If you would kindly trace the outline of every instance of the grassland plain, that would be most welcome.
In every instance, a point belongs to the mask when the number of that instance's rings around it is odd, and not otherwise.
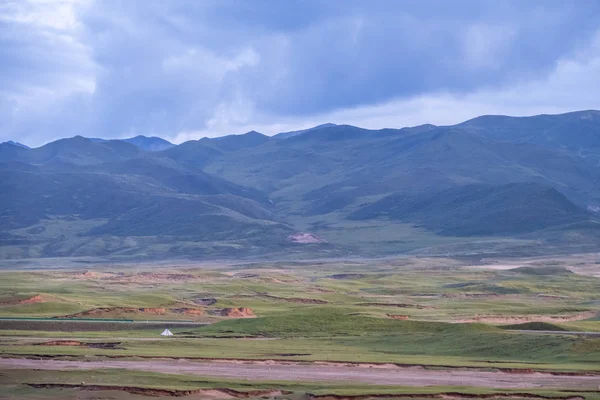
[[[234,380],[230,379],[202,378],[184,375],[166,375],[140,371],[114,370],[82,371],[37,371],[7,370],[0,379],[0,398],[37,399],[110,399],[117,400],[146,399],[150,398],[169,399],[180,397],[187,399],[228,398],[254,398],[319,399],[328,398],[332,399],[405,398],[470,398],[575,399],[599,400],[600,395],[591,391],[529,389],[525,391],[506,389],[502,390],[459,386],[402,387],[394,386],[349,384],[329,384],[321,382],[280,382],[276,381],[250,382],[240,379]],[[37,384],[23,385],[21,382],[34,380]],[[98,387],[108,388],[99,393]],[[85,383],[92,380],[94,384]]]
[[[128,267],[121,265],[94,265],[88,270],[79,269],[11,271],[0,271],[0,317],[12,318],[35,317],[52,318],[46,324],[24,320],[0,320],[0,350],[2,357],[44,358],[70,360],[138,360],[146,358],[208,360],[217,359],[283,362],[335,362],[413,365],[428,368],[468,368],[530,371],[534,370],[600,374],[600,337],[560,334],[566,331],[600,332],[599,279],[593,276],[598,266],[592,255],[556,259],[489,260],[467,259],[405,257],[398,259],[195,265],[187,264],[156,267]],[[111,376],[112,371],[79,372],[89,378],[81,378],[74,372],[1,371],[2,393],[19,394],[20,398],[36,398],[62,390],[79,397],[83,388],[31,387],[21,383],[64,383],[109,384],[98,377]],[[125,387],[137,379],[141,386],[171,388],[185,381],[196,389],[204,387],[197,380],[170,377],[171,387],[159,379],[139,380],[148,373],[128,370],[122,381],[109,381]],[[139,324],[123,323],[105,331],[103,322],[61,322],[52,317],[75,318],[107,318],[150,322]],[[346,387],[349,393],[380,393],[396,390],[394,398],[412,392],[397,388]],[[299,392],[341,393],[340,386],[304,383]],[[256,318],[233,318],[222,310],[249,308]],[[167,324],[172,321],[173,338],[159,338],[156,324]],[[268,386],[296,393],[290,382]],[[118,398],[134,398],[140,394],[119,392]],[[446,392],[450,389],[428,388],[430,394]],[[175,322],[213,323],[208,325],[179,325]],[[556,334],[534,333],[538,329],[556,331]],[[98,328],[83,328],[83,324],[97,324]],[[263,382],[244,383],[260,388]],[[571,271],[593,271],[586,276]],[[583,397],[592,398],[598,394],[586,393]],[[236,384],[219,387],[239,388]]]

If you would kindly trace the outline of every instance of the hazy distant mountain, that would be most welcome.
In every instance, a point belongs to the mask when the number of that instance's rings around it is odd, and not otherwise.
[[[261,145],[270,140],[270,137],[255,131],[251,131],[244,134],[238,135],[231,135],[214,138],[202,138],[199,142],[216,148],[220,150],[228,151],[244,149]]]
[[[273,136],[274,138],[279,139],[286,139],[291,137],[300,135],[307,132],[318,130],[323,128],[327,128],[332,127],[337,125],[330,123],[325,123],[327,124],[322,124],[314,127],[302,130],[286,132],[279,133]]]
[[[21,143],[10,140],[10,141],[5,142],[2,144],[7,144],[28,149],[29,147]]]
[[[267,137],[257,132],[184,142],[178,146],[162,143],[162,139],[140,137],[129,140],[93,140],[80,137],[59,140],[33,150],[4,142],[0,146],[0,258],[93,255],[117,257],[234,257],[303,254],[310,257],[353,254],[374,256],[409,251],[436,253],[503,252],[525,254],[547,251],[596,251],[600,233],[597,211],[600,207],[600,113],[594,110],[566,114],[518,118],[486,115],[454,126],[440,127],[428,124],[410,128],[372,130],[346,125],[327,124],[310,129]],[[322,237],[327,244],[298,244],[286,239],[299,231]],[[158,151],[153,144],[170,146]]]
[[[553,226],[587,220],[589,217],[583,209],[576,206],[554,188],[532,183],[516,183],[501,185],[486,185],[476,184],[457,187],[429,194],[415,194],[408,192],[395,193],[362,208],[350,215],[350,219],[392,218],[418,224],[433,231],[446,235],[456,235],[461,236],[514,234],[537,231]]]
[[[51,162],[79,165],[89,165],[102,162],[126,159],[141,155],[141,151],[138,147],[128,143],[117,140],[96,141],[80,136],[76,136],[72,138],[62,139],[52,142],[40,147],[31,149],[23,149],[19,148],[20,151],[4,155],[0,160],[0,162],[9,160],[25,162],[39,165]]]
[[[11,161],[20,158],[22,155],[27,153],[28,148],[15,145],[9,142],[0,143],[0,162],[5,161]]]
[[[166,140],[159,137],[150,137],[140,135],[131,138],[121,139],[115,139],[93,138],[86,138],[91,141],[101,143],[115,140],[124,142],[132,144],[141,149],[147,151],[161,151],[175,146],[175,145]]]
[[[161,152],[161,154],[175,161],[199,167],[203,167],[209,163],[215,158],[221,156],[223,153],[219,150],[205,143],[201,140],[191,140],[183,143],[179,145]]]
[[[122,141],[133,144],[142,149],[148,151],[160,151],[168,149],[175,145],[166,140],[159,137],[148,137],[140,135],[132,138],[122,139]]]
[[[147,256],[154,253],[158,256],[206,256],[212,254],[224,255],[240,246],[240,239],[250,248],[266,241],[269,247],[276,248],[293,230],[287,225],[276,221],[266,194],[234,184],[191,167],[184,167],[167,158],[141,158],[68,168],[63,164],[59,170],[44,166],[26,167],[30,164],[0,163],[0,204],[6,205],[0,212],[1,227],[4,234],[0,236],[0,255],[6,257],[84,255],[113,255],[143,252]]]
[[[497,116],[490,115],[478,117],[458,125],[462,129],[468,132],[473,132],[491,139],[516,143],[531,143],[553,148],[577,151],[594,150],[600,150],[600,111],[588,110],[557,115],[543,115],[528,117],[519,117]]]

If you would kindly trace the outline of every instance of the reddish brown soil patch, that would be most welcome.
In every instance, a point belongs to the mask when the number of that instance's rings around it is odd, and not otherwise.
[[[256,317],[252,309],[245,307],[241,307],[237,308],[227,308],[214,311],[216,315],[223,316],[231,318],[252,318]]]
[[[393,319],[402,320],[409,320],[409,316],[408,315],[392,314],[387,314],[388,317]]]
[[[417,304],[395,303],[381,303],[374,302],[370,303],[360,303],[356,305],[361,306],[385,307],[408,308],[425,309],[431,309],[435,308],[431,306],[426,306]]]
[[[508,373],[527,374],[531,374],[537,372],[533,369],[528,368],[520,369],[507,368],[502,371]]]
[[[19,301],[18,304],[27,304],[40,303],[45,301],[43,297],[39,295],[37,295],[27,299]]]
[[[140,308],[138,309],[140,312],[159,315],[165,314],[167,310],[164,308],[160,307],[158,308]]]
[[[82,343],[78,341],[62,340],[58,340],[54,341],[51,341],[37,344],[37,345],[44,346],[80,346],[83,344]]]
[[[22,299],[20,299],[8,300],[0,302],[0,305],[11,305],[30,304],[46,302],[45,298],[40,295],[36,295],[28,298]]]

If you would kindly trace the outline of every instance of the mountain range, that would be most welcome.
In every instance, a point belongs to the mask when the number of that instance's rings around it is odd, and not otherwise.
[[[452,126],[423,125],[409,128],[372,130],[346,125],[325,124],[310,129],[267,136],[257,132],[189,141],[176,146],[161,138],[140,136],[121,140],[93,139],[75,136],[32,149],[14,142],[0,143],[0,258],[62,257],[92,256],[119,259],[192,258],[382,256],[409,252],[419,254],[530,254],[596,250],[600,239],[600,111],[589,110],[565,114],[525,117],[483,116]],[[314,237],[304,243],[296,237]]]

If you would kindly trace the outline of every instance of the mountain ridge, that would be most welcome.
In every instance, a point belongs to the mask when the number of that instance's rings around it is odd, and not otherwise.
[[[349,125],[328,124],[269,137],[258,132],[192,140],[160,150],[145,149],[124,140],[95,140],[76,136],[29,149],[5,143],[0,145],[0,258],[82,256],[162,258],[173,257],[213,258],[232,257],[324,257],[350,255],[378,256],[408,252],[447,252],[449,245],[457,251],[491,251],[512,249],[533,254],[544,249],[559,251],[595,247],[600,234],[599,213],[592,211],[600,208],[600,147],[595,145],[600,126],[594,110],[550,116],[514,117],[484,116],[450,126],[423,125],[398,129],[366,129]],[[322,237],[326,243],[300,244],[287,240],[299,231]],[[480,247],[484,237],[487,249]]]

